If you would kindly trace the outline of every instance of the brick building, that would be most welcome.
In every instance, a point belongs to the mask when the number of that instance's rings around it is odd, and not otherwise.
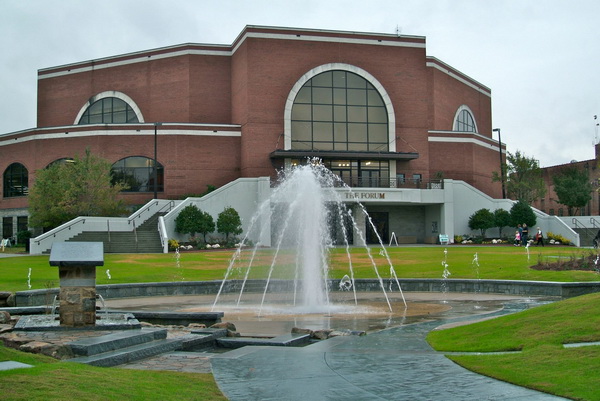
[[[3,236],[11,236],[27,226],[27,194],[35,179],[35,172],[55,161],[83,154],[86,148],[111,162],[116,175],[126,177],[131,188],[122,195],[128,204],[141,205],[154,198],[175,199],[204,192],[209,184],[219,187],[240,177],[275,177],[277,169],[316,155],[352,187],[425,188],[440,184],[442,178],[463,181],[492,198],[501,198],[500,182],[492,182],[492,172],[499,170],[499,143],[492,138],[491,89],[426,53],[426,39],[418,36],[247,26],[231,45],[185,44],[41,69],[38,73],[37,128],[0,135],[0,170],[3,174],[0,210],[3,220]]]
[[[574,214],[580,216],[600,216],[600,192],[598,192],[600,185],[600,144],[595,144],[595,159],[580,161],[574,161],[570,163],[546,167],[542,169],[542,175],[546,188],[546,193],[544,197],[533,202],[532,206],[552,216],[569,216],[569,210],[567,206],[559,203],[558,198],[554,190],[554,186],[553,177],[561,173],[562,169],[573,167],[583,171],[586,171],[595,190],[591,193],[591,199],[586,206],[575,211]],[[590,226],[596,229],[598,221]],[[591,223],[586,220],[582,222],[586,225]]]

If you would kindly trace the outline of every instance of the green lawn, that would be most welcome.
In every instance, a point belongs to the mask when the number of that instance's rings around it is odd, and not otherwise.
[[[12,400],[47,401],[56,400],[141,400],[206,400],[211,401],[226,400],[218,388],[211,374],[198,374],[161,371],[143,371],[113,368],[100,368],[74,363],[60,362],[49,357],[25,353],[0,346],[0,361],[10,360],[33,365],[33,368],[0,371],[1,400]]]
[[[575,399],[600,400],[597,380],[600,369],[600,346],[564,349],[562,342],[600,341],[600,293],[533,308],[524,312],[454,329],[432,332],[428,339],[435,348],[445,351],[492,351],[519,350],[519,353],[487,355],[449,355],[451,359],[471,370],[520,385]],[[224,399],[209,375],[183,374],[168,372],[140,372],[117,369],[102,369],[66,363],[57,364],[50,359],[0,348],[0,360],[8,359],[36,365],[33,369],[0,372],[0,384],[3,389],[2,399],[90,399],[166,399],[170,396],[179,399],[198,399],[217,400]],[[455,246],[393,247],[387,249],[398,278],[442,278],[442,260],[446,262],[452,278],[469,278],[556,281],[598,281],[600,277],[595,271],[570,270],[566,271],[534,270],[529,266],[560,260],[576,259],[590,255],[591,250],[566,247],[531,248],[529,257],[523,248],[508,246]],[[174,254],[105,254],[105,265],[97,269],[97,284],[144,282],[213,280],[223,278],[234,251],[182,252],[178,261]],[[58,286],[57,268],[49,266],[47,255],[0,258],[0,291],[18,291],[28,289],[27,280],[31,268],[30,282],[32,290]],[[355,278],[372,278],[376,276],[368,255],[362,248],[352,248],[351,255]],[[344,249],[336,248],[330,254],[330,276],[339,278],[348,273],[349,262]],[[272,254],[271,250],[261,250],[254,261],[256,275],[268,268]],[[381,248],[373,247],[371,253],[383,276],[389,277],[389,262],[380,254]],[[240,258],[243,267],[249,258],[249,253],[243,253]],[[476,255],[480,265],[473,264]]]
[[[449,355],[448,357],[457,363],[473,371],[522,386],[569,398],[581,400],[600,400],[600,389],[598,382],[600,367],[600,345],[572,348],[564,348],[561,344],[584,342],[600,342],[600,294],[596,293],[533,308],[520,313],[505,316],[469,325],[429,333],[428,341],[438,351],[473,352],[521,351],[512,353],[483,355]]]
[[[567,247],[557,247],[531,248],[529,258],[523,248],[508,246],[469,246],[456,245],[445,247],[441,246],[427,247],[391,247],[387,249],[398,278],[441,278],[443,269],[442,262],[445,258],[452,278],[510,279],[519,280],[560,281],[566,282],[598,280],[598,274],[592,271],[544,271],[534,270],[529,267],[541,261],[575,258],[583,254],[589,254],[590,250]],[[233,251],[229,250],[205,252],[181,252],[178,263],[174,254],[105,254],[104,266],[97,268],[97,284],[108,284],[142,282],[195,281],[223,279]],[[21,256],[0,259],[0,291],[20,291],[28,289],[28,275],[31,268],[30,281],[31,289],[41,289],[58,286],[57,268],[49,265],[48,256]],[[372,264],[365,250],[361,248],[352,248],[351,253],[354,276],[358,278],[376,278]],[[339,278],[348,273],[349,264],[345,249],[337,248],[332,250],[330,260],[330,277]],[[261,250],[254,261],[253,277],[263,277],[270,264],[272,250]],[[381,247],[372,247],[371,254],[378,266],[381,276],[389,277],[389,264],[384,256],[380,255]],[[250,255],[249,251],[242,253],[238,266],[246,266]],[[480,266],[472,264],[476,253]]]

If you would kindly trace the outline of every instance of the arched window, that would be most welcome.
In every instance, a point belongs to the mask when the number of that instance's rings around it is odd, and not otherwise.
[[[453,127],[453,131],[468,132],[478,132],[476,124],[471,111],[467,106],[461,106],[456,113],[454,122]]]
[[[6,198],[11,197],[28,196],[28,171],[26,167],[19,163],[11,163],[5,171],[3,177],[3,196]]]
[[[382,97],[376,88],[364,78],[350,71],[338,70],[330,70],[314,76],[301,87],[294,100],[291,112],[291,150],[353,151],[389,151],[388,120],[388,113]]]
[[[139,121],[138,117],[132,107],[123,100],[115,97],[105,97],[93,102],[83,113],[78,122],[79,125],[88,124],[133,123],[138,123]]]
[[[155,190],[158,192],[164,192],[164,168],[159,162],[157,165],[156,174],[157,178],[155,182],[154,177],[154,160],[143,156],[126,157],[118,161],[112,165],[111,174],[113,183],[122,182],[126,187],[123,192],[151,192]]]
[[[49,163],[46,167],[47,168],[49,168],[55,165],[62,164],[71,163],[75,162],[73,158],[60,158]]]

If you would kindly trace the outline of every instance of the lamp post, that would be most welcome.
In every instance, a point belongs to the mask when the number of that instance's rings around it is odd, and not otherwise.
[[[500,160],[500,173],[501,177],[502,193],[502,198],[504,199],[506,198],[505,187],[504,166],[504,164],[502,158],[502,153],[501,134],[501,130],[500,128],[496,128],[491,131],[499,133],[498,134],[499,158]]]
[[[157,199],[157,146],[157,127],[163,124],[161,123],[156,122],[155,124],[154,122],[154,159],[153,176],[154,186],[153,184],[154,190],[154,199]]]

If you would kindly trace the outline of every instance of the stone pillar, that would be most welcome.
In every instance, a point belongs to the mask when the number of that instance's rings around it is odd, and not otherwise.
[[[50,266],[59,266],[59,274],[60,284],[59,299],[60,303],[59,308],[60,325],[72,327],[94,326],[96,322],[96,266],[104,266],[103,253],[103,242],[61,242],[53,244],[50,257]]]

